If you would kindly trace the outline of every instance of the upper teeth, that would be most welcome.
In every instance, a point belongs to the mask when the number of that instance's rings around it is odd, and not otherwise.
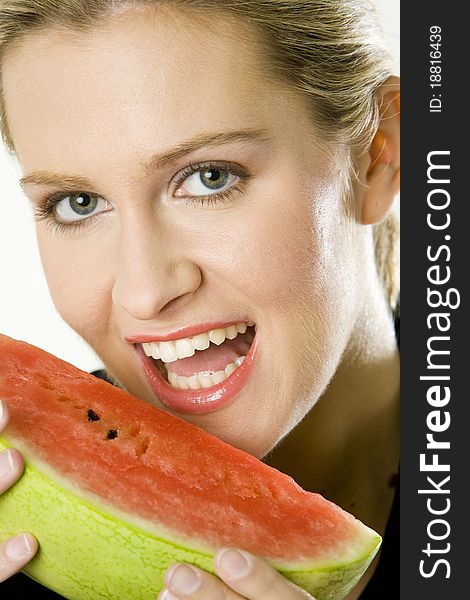
[[[240,333],[245,333],[248,325],[252,327],[253,323],[240,323],[224,328],[216,329],[193,336],[172,341],[162,342],[153,342],[143,343],[143,348],[146,355],[155,359],[159,359],[165,363],[173,362],[179,359],[186,358],[194,355],[197,350],[204,350],[208,348],[211,342],[217,345],[222,344],[226,338],[233,339]]]

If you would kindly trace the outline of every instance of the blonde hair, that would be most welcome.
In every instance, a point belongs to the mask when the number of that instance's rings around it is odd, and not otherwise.
[[[0,0],[0,66],[4,56],[18,45],[30,34],[54,28],[77,30],[91,29],[121,9],[153,5],[174,6],[189,10],[221,12],[240,18],[258,30],[264,43],[273,75],[312,100],[312,118],[326,140],[348,145],[353,153],[361,153],[369,147],[379,124],[379,108],[375,93],[392,73],[392,62],[383,40],[383,33],[373,3],[369,0]],[[398,220],[394,212],[374,228],[377,268],[392,308],[396,307],[399,291],[398,278]],[[14,154],[14,144],[8,126],[2,86],[0,81],[0,131],[6,148]]]

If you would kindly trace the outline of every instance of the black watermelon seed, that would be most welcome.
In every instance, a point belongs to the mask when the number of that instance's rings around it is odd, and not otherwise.
[[[90,409],[87,411],[88,421],[99,421],[100,419],[100,417],[91,409]]]
[[[118,430],[112,429],[110,429],[107,434],[107,439],[115,439],[118,435]]]

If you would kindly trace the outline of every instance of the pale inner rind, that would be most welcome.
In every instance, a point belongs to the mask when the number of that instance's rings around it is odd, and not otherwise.
[[[187,562],[213,573],[213,552],[194,548],[195,541],[182,540],[177,543],[174,534],[168,535],[147,521],[117,511],[103,502],[82,498],[72,486],[48,467],[36,460],[33,468],[26,455],[26,468],[20,480],[0,497],[0,542],[20,531],[29,531],[39,539],[40,548],[37,557],[24,569],[29,575],[71,600],[153,600],[162,588],[164,571],[175,562]],[[381,537],[365,526],[363,534],[351,550],[353,558],[349,564],[343,555],[340,564],[310,561],[300,564],[284,564],[280,561],[268,561],[288,578],[308,591],[318,600],[342,600],[354,586],[378,550]],[[0,439],[0,451],[11,444]]]

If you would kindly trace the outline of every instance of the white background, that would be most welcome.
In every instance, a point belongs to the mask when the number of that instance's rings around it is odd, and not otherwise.
[[[36,244],[31,211],[26,200],[20,191],[17,181],[21,173],[18,165],[5,153],[0,145],[0,318],[0,332],[36,345],[88,371],[99,367],[99,362],[93,353],[85,344],[58,316],[51,302],[42,270]],[[389,44],[395,58],[398,74],[399,62],[399,0],[377,0],[387,30]]]

